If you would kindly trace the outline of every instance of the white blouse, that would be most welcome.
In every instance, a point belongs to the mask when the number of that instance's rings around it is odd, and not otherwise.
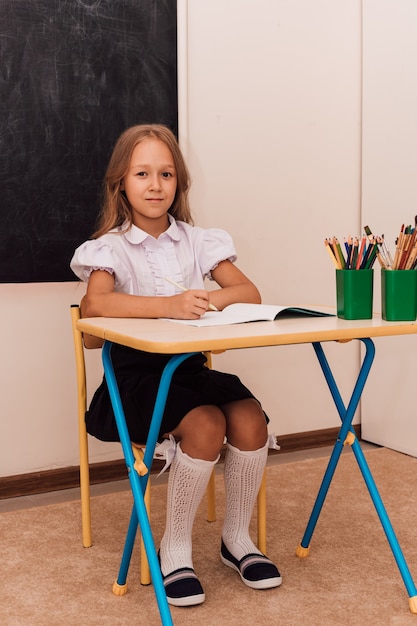
[[[211,271],[223,260],[235,261],[237,257],[232,239],[226,231],[219,229],[206,229],[192,226],[184,222],[176,221],[169,215],[170,227],[156,239],[133,225],[125,233],[121,227],[113,230],[97,239],[86,241],[76,249],[70,265],[71,269],[82,281],[87,282],[92,271],[96,269],[104,269],[115,276],[115,291],[135,295],[151,296],[160,295],[173,295],[181,291],[164,279],[167,277],[187,288],[204,289],[204,277],[211,279]]]

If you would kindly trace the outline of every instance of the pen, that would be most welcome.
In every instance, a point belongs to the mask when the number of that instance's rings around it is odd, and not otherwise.
[[[168,277],[164,277],[165,280],[183,291],[188,291],[188,290],[185,286],[178,283]],[[208,308],[213,311],[218,311],[218,310],[213,304],[209,303]]]

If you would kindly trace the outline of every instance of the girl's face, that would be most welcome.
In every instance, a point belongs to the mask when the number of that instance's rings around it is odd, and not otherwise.
[[[177,179],[175,165],[170,149],[159,139],[149,138],[144,140],[134,148],[128,171],[122,182],[121,189],[124,190],[132,208],[132,218],[133,224],[156,238],[169,227],[167,213],[174,201],[177,185]]]

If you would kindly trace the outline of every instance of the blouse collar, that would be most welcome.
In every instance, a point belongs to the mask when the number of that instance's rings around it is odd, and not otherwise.
[[[154,239],[153,237],[144,231],[133,224],[128,229],[124,234],[128,241],[133,244],[141,244],[148,238]],[[180,232],[176,221],[172,215],[168,214],[168,219],[170,223],[169,227],[165,232],[160,235],[159,239],[163,238],[167,236],[175,241],[180,241]],[[123,225],[122,229],[125,227]]]

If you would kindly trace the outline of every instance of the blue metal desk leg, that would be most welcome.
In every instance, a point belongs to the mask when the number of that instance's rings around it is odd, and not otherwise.
[[[342,420],[342,424],[317,496],[306,530],[300,545],[297,549],[297,556],[307,556],[308,554],[310,541],[327,494],[332,479],[343,448],[344,442],[351,427],[351,424],[359,402],[363,388],[372,365],[375,350],[371,341],[371,345],[367,347],[367,351],[354,388],[347,410],[345,408],[322,347],[320,343],[312,343],[337,408]]]
[[[158,436],[161,421],[165,407],[168,392],[173,373],[179,364],[194,353],[189,353],[184,355],[176,355],[170,360],[163,371],[156,399],[143,461],[144,465],[149,469],[152,464],[153,456]],[[132,508],[132,512],[127,534],[118,577],[114,584],[113,591],[118,595],[123,595],[126,591],[126,580],[138,527],[138,520],[135,503]],[[142,493],[144,495],[147,485],[149,474],[138,477]],[[130,457],[131,449],[130,440],[128,445]],[[137,471],[132,471],[131,473],[137,475]],[[116,391],[119,397],[118,387],[113,393]],[[125,421],[123,417],[124,425]]]
[[[351,424],[363,391],[375,354],[375,348],[371,338],[360,339],[365,344],[366,352],[358,378],[347,409],[346,409],[320,343],[314,343],[313,346],[325,377],[340,417],[343,422],[327,468],[303,538],[297,549],[297,555],[303,557],[309,555],[309,544],[326,496],[347,436],[350,431],[352,449],[377,512],[409,595],[409,604],[411,612],[417,613],[417,591],[386,511],[359,443],[356,438],[354,430]]]
[[[411,613],[417,613],[417,590],[404,557],[397,538],[369,468],[358,441],[355,439],[352,445],[352,449],[354,453],[361,472],[370,494],[390,546],[404,583],[409,597],[409,605]]]
[[[106,381],[108,386],[120,439],[128,471],[129,479],[134,499],[134,503],[118,578],[115,584],[118,588],[126,587],[126,580],[138,524],[139,523],[146,552],[162,624],[166,626],[172,626],[173,624],[167,600],[161,572],[154,544],[148,516],[144,501],[144,497],[148,476],[140,477],[134,467],[135,461],[127,428],[122,404],[111,359],[111,342],[106,341],[103,347],[103,362]],[[147,442],[144,461],[148,468],[151,465],[168,392],[173,373],[180,363],[190,357],[192,353],[180,355],[174,355],[167,364],[163,372],[160,383]]]

